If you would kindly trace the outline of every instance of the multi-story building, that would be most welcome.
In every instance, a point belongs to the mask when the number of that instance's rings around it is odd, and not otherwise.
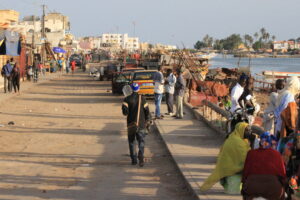
[[[300,49],[300,44],[299,42],[291,41],[274,41],[273,44],[273,48],[274,50],[287,51],[289,49]]]
[[[45,16],[45,32],[48,43],[49,41],[53,46],[57,46],[59,45],[61,40],[65,39],[66,33],[69,32],[70,28],[70,23],[68,17],[65,16],[59,13],[50,13]],[[24,27],[27,34],[26,35],[26,39],[28,43],[32,43],[33,33],[35,33],[35,39],[37,44],[42,42],[41,41],[42,21],[40,17],[28,16],[23,18],[23,22],[22,20],[19,24]]]
[[[135,50],[139,49],[139,38],[137,37],[129,37],[128,34],[103,34],[100,36],[101,42],[101,47],[105,47],[120,48],[130,50]]]

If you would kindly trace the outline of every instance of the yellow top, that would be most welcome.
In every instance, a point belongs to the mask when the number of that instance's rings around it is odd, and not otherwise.
[[[248,142],[244,138],[244,132],[248,124],[243,122],[237,124],[234,131],[230,135],[221,148],[218,158],[216,166],[212,173],[205,181],[199,189],[204,192],[208,190],[216,183],[221,179],[228,176],[231,176],[242,171],[244,167],[244,163],[248,152],[250,150],[250,146]]]

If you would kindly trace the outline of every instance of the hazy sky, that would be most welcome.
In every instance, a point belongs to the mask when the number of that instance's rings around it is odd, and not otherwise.
[[[99,0],[0,0],[0,5],[1,9],[14,9],[21,12],[21,17],[32,14],[41,15],[41,4],[45,3],[48,7],[47,12],[54,11],[60,12],[70,17],[71,25],[71,31],[77,36],[94,36],[109,32],[129,33],[129,35],[133,35],[134,31],[133,21],[136,25],[136,36],[140,37],[141,41],[156,43],[173,44],[182,47],[182,43],[187,47],[192,47],[196,41],[203,38],[206,33],[216,38],[223,38],[233,33],[243,34],[248,33],[253,34],[264,26],[270,34],[275,36],[280,40],[300,37],[300,0],[105,0],[107,1]]]

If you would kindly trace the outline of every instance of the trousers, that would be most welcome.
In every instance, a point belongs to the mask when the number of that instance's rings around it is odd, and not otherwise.
[[[136,149],[136,145],[135,144],[137,140],[138,144],[138,149],[139,149],[138,153],[138,157],[142,159],[143,157],[144,159],[144,155],[145,139],[146,132],[144,129],[140,129],[140,130],[135,127],[128,127],[128,140],[129,146],[130,156],[132,160],[136,160],[137,158]]]
[[[177,97],[176,95],[176,116],[182,118],[183,118],[183,97],[178,95]]]
[[[7,92],[11,92],[12,90],[12,84],[11,77],[4,76],[4,92],[6,93]]]
[[[173,94],[168,93],[164,93],[166,94],[166,101],[168,112],[169,113],[173,113],[173,103],[174,105],[173,101],[174,103],[174,98]]]

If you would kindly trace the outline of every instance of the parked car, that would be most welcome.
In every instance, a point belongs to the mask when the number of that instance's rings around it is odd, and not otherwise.
[[[133,73],[131,72],[114,72],[112,76],[112,93],[115,94],[121,94],[123,93],[122,90],[125,85],[129,85],[131,82],[132,77]]]
[[[114,73],[117,72],[118,68],[117,66],[113,64],[110,64],[104,67],[100,67],[100,81],[108,80],[112,80],[113,76]]]
[[[158,71],[154,70],[144,70],[142,71],[138,71],[134,72],[132,80],[133,83],[138,83],[140,87],[139,94],[141,94],[145,95],[150,96],[154,95],[154,82],[153,80],[154,74]]]

